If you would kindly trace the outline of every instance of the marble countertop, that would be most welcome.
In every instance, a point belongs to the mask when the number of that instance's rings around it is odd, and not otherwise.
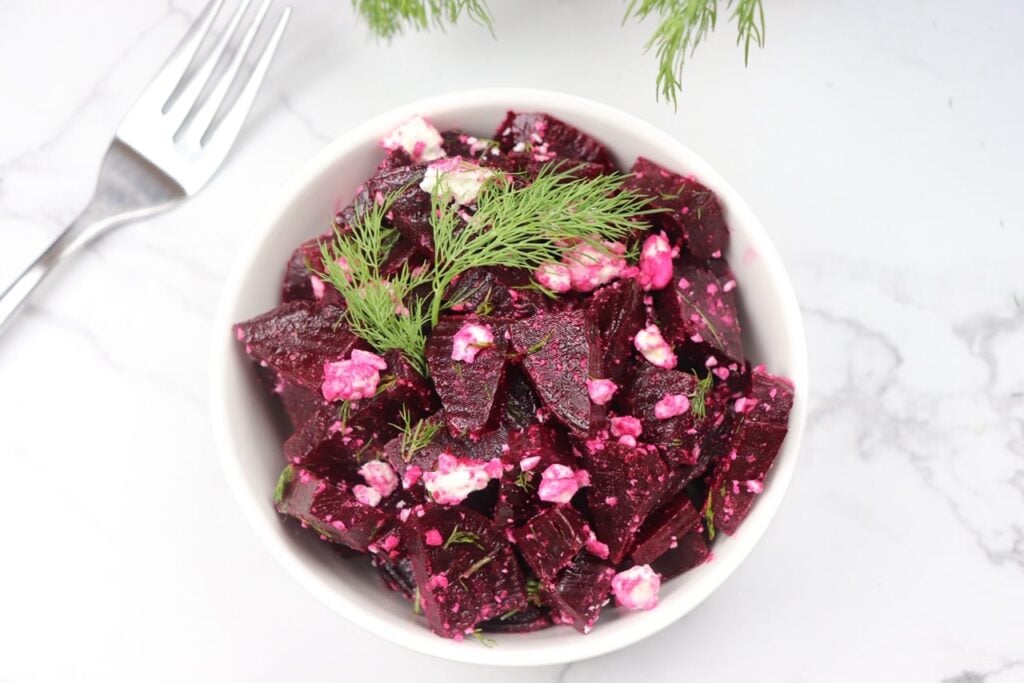
[[[493,0],[500,42],[468,23],[442,37],[415,35],[384,47],[369,39],[345,0],[303,0],[236,152],[206,190],[180,209],[107,236],[60,273],[0,341],[0,543],[0,681],[280,680],[613,681],[1024,681],[1024,203],[1020,117],[1024,109],[1024,6],[1012,0],[971,5],[937,0],[797,3],[767,0],[768,47],[754,53],[746,70],[727,26],[691,61],[678,114],[654,100],[654,60],[640,51],[651,26],[619,26],[623,4],[560,0]],[[379,111],[444,90],[497,85],[536,86],[587,96],[638,114],[686,142],[730,179],[762,219],[788,265],[803,307],[810,345],[813,397],[801,462],[780,513],[757,549],[726,584],[683,620],[641,644],[596,660],[527,672],[456,665],[405,651],[360,631],[314,600],[269,557],[237,509],[214,455],[205,394],[211,319],[229,264],[268,195],[327,141]],[[93,1],[9,0],[0,5],[0,283],[13,278],[81,209],[91,192],[100,156],[120,118],[198,12],[201,0]]]

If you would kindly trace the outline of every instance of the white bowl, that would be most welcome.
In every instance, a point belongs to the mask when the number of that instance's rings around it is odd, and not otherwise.
[[[417,102],[380,115],[331,143],[282,189],[244,245],[229,278],[214,323],[211,394],[212,420],[223,466],[244,513],[273,555],[303,586],[346,619],[383,638],[416,651],[462,662],[497,665],[547,665],[589,658],[621,648],[663,629],[699,604],[729,576],[753,548],[775,514],[793,473],[804,426],[808,386],[806,345],[797,301],[783,266],[763,227],[735,190],[704,161],[678,141],[644,121],[603,104],[554,92],[514,89],[487,89],[449,94]],[[588,636],[563,626],[528,634],[495,635],[496,646],[488,649],[471,639],[461,643],[436,637],[400,596],[385,589],[368,562],[343,560],[311,534],[297,535],[282,523],[272,505],[272,493],[282,466],[281,444],[284,436],[273,416],[273,407],[231,331],[231,325],[277,305],[283,264],[299,242],[322,233],[336,211],[351,201],[356,187],[369,177],[383,155],[376,141],[413,114],[422,114],[441,128],[458,128],[485,136],[491,133],[509,109],[547,112],[574,125],[605,143],[625,169],[639,154],[680,173],[692,173],[718,195],[732,233],[728,257],[738,282],[745,343],[750,359],[792,379],[797,390],[789,432],[759,498],[736,536],[715,539],[712,561],[664,584],[658,608],[644,612],[607,611]]]

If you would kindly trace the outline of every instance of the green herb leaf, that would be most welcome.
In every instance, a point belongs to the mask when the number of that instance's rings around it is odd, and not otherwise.
[[[709,498],[705,507],[704,514],[709,537],[709,540],[714,540],[716,533],[714,522],[714,511],[712,507],[710,498]]]
[[[491,648],[497,645],[497,641],[491,638],[484,636],[482,630],[478,628],[473,631],[471,635],[479,642],[486,647]]]
[[[364,18],[372,32],[380,38],[390,39],[410,28],[421,32],[433,26],[442,30],[448,25],[454,25],[464,13],[473,21],[485,27],[493,34],[493,20],[484,0],[351,0],[355,11]]]
[[[414,614],[419,615],[423,614],[420,591],[417,586],[414,591],[413,602],[413,610]]]
[[[285,496],[290,485],[294,478],[294,470],[293,466],[289,465],[281,472],[274,491],[274,500],[275,506],[280,506],[283,502]]]
[[[456,524],[450,535],[443,545],[443,549],[447,550],[452,544],[472,544],[481,549],[485,548],[480,544],[478,535],[472,532],[460,531]]]
[[[709,369],[708,373],[704,378],[700,378],[695,371],[694,375],[698,381],[695,390],[689,397],[690,398],[691,412],[698,418],[702,419],[706,417],[706,398],[713,386],[714,380],[714,375]]]
[[[533,473],[528,471],[521,471],[517,477],[515,484],[526,491],[530,491],[534,487],[532,483]]]
[[[527,602],[534,604],[536,606],[541,606],[540,589],[540,584],[539,580],[535,578],[527,579],[525,587],[526,591]]]
[[[464,572],[459,576],[460,580],[468,578],[485,566],[493,561],[494,558],[491,554],[475,562]]]
[[[401,449],[401,456],[405,462],[409,462],[416,453],[430,445],[443,426],[439,423],[422,419],[413,424],[413,419],[407,408],[404,405],[400,411],[401,425],[395,424],[390,425],[400,431],[401,435],[400,445]]]
[[[521,612],[517,609],[513,609],[506,612],[499,617],[499,621],[504,621]]]

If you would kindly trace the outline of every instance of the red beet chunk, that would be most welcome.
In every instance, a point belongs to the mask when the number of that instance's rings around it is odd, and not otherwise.
[[[502,397],[504,403],[502,408],[503,424],[507,425],[510,432],[524,430],[530,426],[537,423],[537,411],[540,406],[540,402],[526,378],[519,368],[512,366],[506,368],[507,378],[506,389]]]
[[[670,340],[683,346],[682,351],[698,367],[704,367],[710,354],[719,365],[728,365],[731,372],[738,372],[744,357],[739,320],[735,298],[735,281],[729,274],[717,275],[711,270],[691,260],[681,259],[677,261],[672,285],[656,293],[655,299],[663,333]]]
[[[505,120],[497,129],[496,137],[503,153],[523,151],[530,154],[535,161],[543,161],[556,157],[563,157],[596,163],[608,167],[613,166],[614,162],[608,149],[594,138],[572,126],[552,116],[542,113],[518,113],[510,111]]]
[[[593,557],[587,553],[581,553],[554,581],[542,583],[541,594],[545,602],[551,605],[556,614],[554,620],[558,623],[566,623],[585,634],[589,632],[599,617],[602,606],[607,602],[612,580],[616,570],[610,565]]]
[[[480,629],[485,632],[496,633],[525,633],[532,632],[546,628],[552,625],[550,614],[550,609],[529,604],[524,610],[511,611],[500,617],[479,624]]]
[[[364,211],[368,209],[371,202],[380,203],[395,192],[399,193],[391,207],[388,218],[403,237],[414,245],[426,256],[432,258],[434,253],[430,211],[431,203],[430,194],[421,190],[419,186],[423,179],[426,165],[422,164],[414,164],[380,172],[366,182],[365,191],[356,211]]]
[[[280,306],[250,320],[235,325],[235,334],[251,358],[276,372],[285,382],[299,385],[318,392],[323,382],[325,363],[346,359],[354,348],[365,348],[365,344],[340,323],[343,310],[331,305],[319,307],[308,301],[294,301]]]
[[[712,422],[706,418],[700,419],[694,414],[692,407],[683,414],[663,419],[656,416],[656,405],[667,395],[678,395],[693,397],[699,383],[693,374],[671,370],[666,370],[645,364],[638,371],[624,399],[624,404],[631,415],[640,419],[643,424],[642,440],[658,446],[668,463],[673,467],[692,466],[697,463],[702,442]]]
[[[526,431],[510,440],[509,447],[501,456],[504,471],[500,481],[498,498],[494,519],[500,526],[520,526],[535,515],[537,511],[548,504],[541,501],[537,494],[541,473],[552,464],[571,464],[572,458],[567,446],[555,430],[545,425],[533,425]],[[538,457],[537,465],[525,472],[520,465],[524,458]]]
[[[393,276],[407,266],[411,269],[421,265],[425,262],[423,255],[415,244],[401,236],[395,243],[381,267],[381,275],[386,278]]]
[[[677,546],[670,549],[653,562],[652,568],[662,576],[663,580],[668,580],[708,561],[711,557],[711,553],[703,534],[698,530],[693,530],[678,539]]]
[[[699,524],[700,514],[685,494],[681,494],[674,500],[651,516],[639,531],[631,557],[637,565],[650,564],[669,550],[677,546],[680,539]]]
[[[424,506],[422,516],[413,513],[403,528],[403,539],[408,550],[424,613],[431,629],[444,637],[456,637],[467,633],[481,622],[497,618],[511,610],[526,608],[524,580],[511,546],[492,526],[489,519],[469,509],[428,504]],[[444,542],[440,545],[432,545],[427,541],[434,536],[435,531]]]
[[[628,368],[628,359],[632,356],[634,335],[645,325],[645,312],[643,302],[643,293],[634,279],[617,281],[598,290],[590,299],[587,310],[588,319],[597,331],[600,351],[600,376],[621,383]]]
[[[446,300],[458,302],[451,309],[457,312],[474,312],[478,314],[501,318],[522,318],[531,316],[540,308],[547,307],[543,295],[530,288],[530,276],[524,272],[502,267],[473,268],[460,275],[445,295]]]
[[[378,554],[374,554],[370,556],[372,563],[388,589],[399,592],[408,599],[413,599],[416,586],[411,562],[407,557],[399,560],[393,560]]]
[[[311,278],[314,271],[322,271],[323,267],[319,242],[329,236],[324,236],[305,241],[295,250],[287,263],[282,284],[281,301],[285,303],[296,300],[317,301],[314,291]],[[335,291],[327,284],[324,291],[325,295],[328,289]]]
[[[584,462],[592,483],[587,490],[587,501],[598,539],[608,545],[612,564],[619,564],[632,545],[636,534],[668,484],[668,469],[654,447],[632,448],[612,441],[602,444],[591,444],[584,454]]]
[[[404,148],[397,148],[392,150],[389,150],[384,160],[377,167],[378,172],[388,171],[402,167],[413,165],[415,162],[409,153]]]
[[[359,503],[345,486],[332,483],[307,470],[288,466],[282,475],[275,496],[275,504],[278,511],[297,519],[305,526],[310,527],[328,540],[345,545],[360,552],[366,552],[369,545],[385,527],[389,520],[384,511]]]
[[[512,347],[516,353],[522,355],[521,364],[545,407],[571,431],[584,435],[590,430],[591,422],[603,415],[603,409],[591,403],[586,384],[591,367],[591,349],[594,333],[583,310],[571,310],[562,312],[539,312],[533,317],[512,323],[510,327]]]
[[[661,209],[664,213],[660,215],[661,225],[676,242],[683,242],[692,255],[700,259],[720,258],[728,247],[729,235],[718,201],[712,192],[690,176],[682,176],[640,156],[631,169],[631,176],[624,186],[648,197],[652,208]]]
[[[584,545],[587,537],[584,531],[585,522],[580,513],[570,506],[556,506],[543,511],[513,532],[513,538],[521,554],[537,576],[546,581],[553,580],[560,570],[569,564]]]
[[[426,348],[426,356],[434,387],[441,399],[448,428],[453,436],[479,434],[496,421],[496,405],[500,403],[497,399],[504,383],[507,350],[506,325],[498,319],[452,316],[443,318],[433,330]],[[494,336],[493,347],[479,350],[472,363],[452,359],[454,337],[464,325],[469,323],[478,324],[490,328]]]
[[[281,381],[275,388],[275,392],[279,395],[285,410],[294,429],[298,429],[304,424],[326,403],[321,393],[305,387]]]

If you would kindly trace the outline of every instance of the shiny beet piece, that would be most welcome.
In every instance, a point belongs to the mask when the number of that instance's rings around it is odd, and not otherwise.
[[[432,258],[434,252],[432,227],[430,221],[430,211],[431,203],[430,194],[421,190],[419,186],[424,177],[426,164],[414,164],[383,171],[369,179],[365,185],[365,193],[357,199],[356,212],[361,213],[367,211],[372,203],[381,204],[388,198],[398,193],[386,217],[403,237],[415,246],[425,256]]]
[[[615,569],[607,563],[597,559],[587,553],[580,553],[576,558],[554,581],[542,582],[541,593],[543,600],[553,608],[553,618],[556,623],[565,623],[585,634],[589,632],[599,617],[602,606],[608,602],[612,578],[615,574]]]
[[[311,302],[295,301],[284,304],[248,321],[235,325],[235,335],[251,358],[274,371],[285,382],[295,384],[319,392],[324,378],[324,364],[348,358],[353,348],[366,348],[365,344],[340,323],[343,310],[331,305],[320,307]]]
[[[282,473],[275,496],[275,506],[280,513],[296,518],[305,526],[310,527],[328,540],[345,545],[357,551],[364,552],[389,521],[387,515],[379,509],[358,503],[346,486],[335,484],[305,469],[289,467]]]
[[[600,350],[599,377],[611,379],[620,385],[629,368],[628,361],[633,351],[633,339],[638,331],[645,326],[645,314],[642,291],[634,279],[617,281],[597,290],[589,301],[586,315],[597,332]]]
[[[667,505],[650,516],[638,533],[636,542],[631,554],[631,558],[635,564],[641,565],[652,563],[670,549],[678,546],[679,540],[692,530],[696,529],[700,521],[700,514],[683,492]]]
[[[524,610],[510,611],[500,617],[479,624],[479,628],[484,632],[497,633],[527,633],[543,629],[552,625],[549,608],[532,604],[528,604]]]
[[[466,508],[428,504],[422,508],[423,515],[413,513],[403,528],[403,539],[411,560],[423,610],[430,628],[444,637],[460,637],[473,629],[478,623],[497,618],[511,610],[523,610],[526,606],[524,579],[511,546],[486,517]],[[437,532],[444,541],[441,546],[428,544],[428,532]]]
[[[536,424],[511,439],[508,448],[501,456],[503,467],[494,519],[499,526],[519,526],[525,523],[541,509],[550,505],[540,500],[537,493],[542,471],[552,464],[571,465],[573,460],[568,446],[556,430],[549,426]],[[521,463],[525,458],[539,458],[534,467],[524,471]]]
[[[729,233],[719,204],[713,192],[690,176],[681,176],[643,157],[639,157],[631,168],[631,176],[626,180],[625,187],[648,197],[650,207],[664,211],[656,215],[661,225],[676,243],[684,243],[688,251],[698,259],[721,258],[729,245]]]
[[[510,325],[512,349],[522,356],[521,364],[543,404],[554,416],[573,432],[584,435],[590,430],[592,420],[600,420],[604,413],[602,408],[591,403],[587,388],[586,381],[590,375],[594,332],[583,310],[571,310],[562,312],[544,311],[528,319],[516,321]]]
[[[540,579],[547,581],[553,580],[559,572],[570,563],[586,542],[585,521],[578,511],[567,505],[559,505],[543,511],[513,532],[513,538],[522,556]]]
[[[737,400],[738,424],[732,436],[729,453],[719,461],[713,475],[704,509],[705,516],[716,530],[732,535],[748,514],[756,497],[763,489],[765,477],[772,466],[788,430],[788,419],[793,400],[792,385],[788,379],[772,375],[758,367],[752,372],[750,394]]]
[[[460,275],[445,294],[445,300],[458,302],[451,307],[454,312],[474,312],[481,316],[485,315],[501,318],[524,318],[535,314],[538,308],[545,308],[544,295],[529,287],[531,279],[528,273],[503,267],[472,268]]]
[[[675,577],[708,561],[711,557],[711,553],[703,534],[698,530],[692,530],[678,539],[676,547],[671,548],[652,563],[652,568],[661,575],[664,581]]]
[[[343,306],[343,299],[334,287],[319,280],[319,292],[314,287],[314,282],[320,279],[314,273],[323,271],[323,265],[320,241],[331,239],[332,235],[328,234],[304,242],[295,250],[287,263],[283,280],[281,296],[282,303],[299,300],[326,303]]]
[[[509,111],[503,123],[497,129],[496,138],[499,142],[501,151],[505,153],[524,151],[530,153],[534,160],[542,161],[556,157],[563,157],[596,163],[608,167],[615,165],[610,153],[605,146],[589,135],[554,117],[543,113],[520,113]]]
[[[506,389],[502,396],[503,402],[502,411],[504,424],[508,426],[509,431],[519,431],[527,429],[529,426],[537,423],[537,411],[540,406],[539,400],[525,376],[520,369],[514,366],[508,366],[506,370],[507,376]]]
[[[507,326],[501,320],[472,316],[449,316],[443,318],[433,329],[426,348],[426,356],[434,387],[442,402],[449,432],[454,436],[480,433],[497,420],[496,407],[504,382],[508,341],[506,335]],[[454,338],[467,323],[489,328],[494,337],[493,345],[479,350],[473,362],[452,359]]]
[[[377,167],[378,172],[393,170],[401,167],[413,165],[415,162],[409,153],[403,148],[398,148],[388,151],[384,159]]]
[[[413,599],[416,586],[411,562],[407,557],[399,560],[393,560],[378,554],[371,554],[371,562],[384,582],[387,588],[393,591],[399,592],[408,599]]]
[[[636,534],[668,484],[668,469],[654,446],[634,448],[612,441],[601,443],[589,442],[583,456],[584,464],[591,477],[591,486],[585,490],[590,513],[598,539],[608,545],[612,564],[620,563],[632,545]]]
[[[690,259],[678,259],[672,284],[655,294],[656,307],[666,339],[681,346],[679,354],[691,360],[696,367],[705,367],[712,355],[710,367],[725,366],[732,372],[739,372],[744,356],[739,319],[735,297],[735,280],[728,274],[718,275],[710,269]]]
[[[701,445],[705,435],[713,423],[706,418],[700,420],[691,409],[680,415],[662,419],[656,416],[656,404],[668,395],[680,395],[693,398],[698,382],[696,377],[689,373],[659,368],[646,363],[639,368],[623,398],[623,403],[629,414],[640,419],[643,425],[642,441],[658,446],[670,466],[692,466],[697,463]]]

